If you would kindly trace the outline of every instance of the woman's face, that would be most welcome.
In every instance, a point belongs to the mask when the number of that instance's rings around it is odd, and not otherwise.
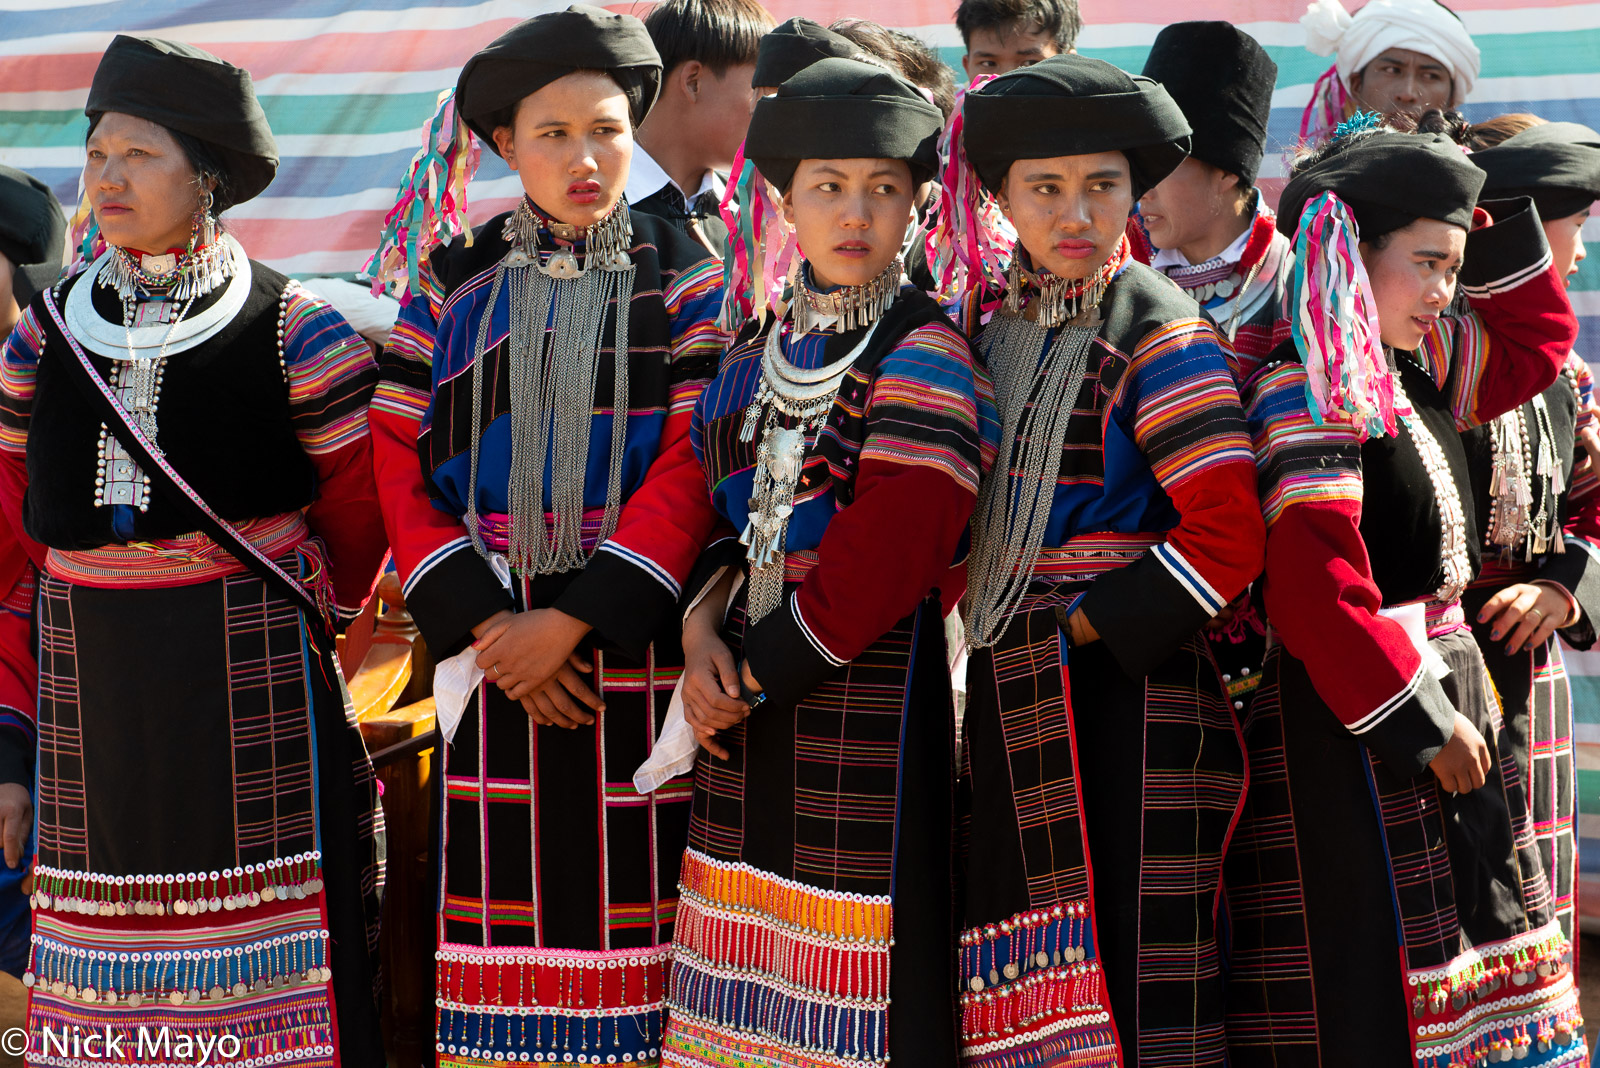
[[[1123,234],[1134,203],[1129,163],[1123,152],[1108,152],[1013,162],[998,196],[1001,209],[1013,223],[1035,269],[1043,269],[1063,278],[1078,279],[1091,276],[1110,258]]]
[[[1466,231],[1461,227],[1437,220],[1419,219],[1403,229],[1392,232],[1382,250],[1364,241],[1359,248],[1372,285],[1382,343],[1395,349],[1409,351],[1416,349],[1452,301],[1464,251]]]
[[[1545,221],[1543,225],[1552,254],[1553,264],[1564,285],[1570,287],[1572,278],[1577,272],[1581,263],[1586,257],[1586,250],[1580,231],[1590,215],[1590,209],[1586,209],[1571,216]]]
[[[620,200],[625,189],[634,144],[627,98],[614,80],[603,73],[580,71],[560,78],[524,98],[517,107],[513,125],[499,127],[492,133],[498,151],[520,178],[524,190],[537,208],[556,221],[583,228],[603,220]]]
[[[901,160],[875,159],[802,160],[783,199],[784,217],[796,230],[799,247],[810,266],[814,282],[822,287],[863,285],[887,269],[899,253],[912,218],[915,189],[908,164]]]
[[[104,112],[87,141],[83,184],[100,231],[108,244],[154,254],[188,246],[199,204],[199,192],[194,165],[169,131],[157,123],[122,113]]]

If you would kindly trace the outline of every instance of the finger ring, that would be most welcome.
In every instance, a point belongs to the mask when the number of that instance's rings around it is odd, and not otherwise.
[[[502,672],[497,663],[490,666],[495,673],[496,678],[499,678],[503,676]]]
[[[1544,617],[1545,613],[1541,610],[1537,608],[1531,608],[1526,615],[1531,616],[1536,616],[1541,619]]]

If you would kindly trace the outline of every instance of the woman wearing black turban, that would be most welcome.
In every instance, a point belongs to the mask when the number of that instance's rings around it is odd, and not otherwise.
[[[1429,1068],[1515,1059],[1573,1064],[1579,1018],[1568,953],[1534,843],[1525,790],[1460,600],[1479,563],[1472,489],[1460,431],[1517,406],[1551,385],[1575,338],[1576,323],[1551,263],[1538,215],[1526,200],[1476,207],[1484,177],[1449,137],[1384,130],[1371,115],[1346,123],[1331,143],[1299,163],[1280,203],[1279,226],[1297,242],[1290,341],[1276,349],[1244,388],[1268,525],[1264,601],[1274,637],[1247,729],[1252,789],[1225,868],[1231,926],[1228,1048],[1233,1065],[1414,1064]],[[1452,315],[1458,281],[1470,307]]]
[[[672,223],[631,209],[624,196],[635,130],[655,100],[662,64],[640,20],[580,4],[518,23],[468,61],[404,187],[378,262],[408,299],[387,348],[373,424],[381,500],[409,608],[438,659],[455,658],[463,680],[451,705],[436,686],[446,738],[437,965],[439,1062],[458,1068],[511,1061],[656,1064],[680,862],[689,814],[687,778],[642,797],[626,781],[647,756],[680,671],[676,605],[682,584],[711,532],[703,481],[688,439],[690,408],[720,356],[720,265]],[[440,248],[447,202],[465,219],[464,192],[473,137],[501,155],[519,176],[523,194],[514,209]]]
[[[685,1068],[839,1064],[949,1066],[956,1056],[951,945],[953,714],[941,619],[961,594],[966,533],[992,415],[966,340],[929,297],[906,283],[900,253],[917,189],[933,173],[941,114],[914,86],[875,65],[829,57],[804,68],[756,106],[745,149],[755,168],[742,177],[740,233],[783,234],[799,244],[788,305],[767,306],[782,268],[764,278],[742,329],[696,409],[693,436],[716,512],[735,532],[710,556],[727,567],[684,624],[686,712],[712,754],[699,757],[677,932],[664,1063]],[[732,254],[736,265],[760,261],[760,250],[740,246]],[[759,214],[770,206],[783,216],[764,228]],[[776,206],[763,196],[768,180],[783,196]]]
[[[1018,234],[1003,293],[974,293],[967,302],[981,326],[974,345],[993,376],[1001,416],[1000,459],[979,497],[965,616],[970,646],[966,745],[969,834],[961,959],[964,1065],[1107,1065],[1223,1063],[1223,995],[1216,925],[1220,860],[1246,785],[1237,722],[1201,629],[1259,573],[1263,535],[1248,437],[1224,343],[1191,298],[1131,256],[1124,228],[1137,200],[1185,158],[1191,128],[1163,88],[1097,60],[1066,54],[1001,76],[966,95],[964,150]]]
[[[1527,783],[1535,835],[1563,933],[1574,938],[1577,906],[1577,793],[1571,696],[1557,634],[1574,649],[1589,649],[1596,640],[1595,612],[1600,612],[1600,476],[1574,433],[1593,429],[1593,381],[1588,365],[1573,351],[1556,383],[1529,402],[1466,434],[1479,532],[1484,541],[1483,570],[1462,599],[1500,700],[1516,762]],[[1484,197],[1530,196],[1539,210],[1558,275],[1569,284],[1584,254],[1580,230],[1600,192],[1600,133],[1574,123],[1533,123],[1527,115],[1528,128],[1490,147],[1481,145],[1469,159],[1486,173]],[[1488,128],[1519,118],[1505,115]],[[1476,125],[1474,142],[1488,131]]]
[[[248,256],[215,216],[261,193],[274,176],[278,154],[247,73],[186,44],[118,35],[103,56],[91,85],[84,187],[105,250],[81,272],[34,297],[5,347],[0,375],[0,508],[40,563],[36,890],[28,1031],[40,1063],[52,1063],[46,1036],[93,1031],[135,1050],[138,1025],[171,1028],[171,1060],[183,1059],[178,1034],[212,1042],[211,1063],[246,1066],[290,1056],[299,1065],[368,1065],[381,1059],[374,992],[380,825],[372,770],[346,707],[333,653],[332,618],[359,611],[384,556],[365,414],[377,376],[368,345],[328,306]],[[0,720],[0,782],[33,781],[32,725]]]

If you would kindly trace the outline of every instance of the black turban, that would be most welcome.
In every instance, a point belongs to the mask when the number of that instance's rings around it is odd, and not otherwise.
[[[28,173],[0,164],[0,251],[13,267],[12,291],[19,306],[25,307],[37,292],[54,284],[62,272],[66,235],[66,222],[61,208],[49,188]]]
[[[1164,87],[1147,78],[1132,76],[1105,61],[1066,53],[1003,74],[965,97],[963,145],[984,186],[996,193],[1014,161],[1120,151],[1129,159],[1135,200],[1173,171],[1189,152],[1191,127]]]
[[[265,115],[256,97],[250,73],[193,46],[159,39],[117,35],[101,58],[91,85],[85,111],[92,121],[107,112],[126,113],[193,137],[214,150],[227,175],[230,187],[225,198],[218,197],[216,211],[254,198],[271,183],[278,167],[278,150]]]
[[[1277,224],[1280,231],[1293,238],[1304,206],[1322,192],[1332,191],[1352,209],[1362,240],[1370,240],[1406,226],[1418,218],[1435,219],[1470,230],[1485,174],[1472,164],[1459,146],[1443,134],[1413,134],[1385,130],[1358,139],[1342,150],[1294,175],[1282,193]]]
[[[746,141],[746,154],[766,178],[782,191],[787,191],[800,160],[874,158],[903,160],[909,164],[914,183],[921,184],[932,177],[938,166],[937,141],[943,125],[941,111],[910,83],[881,67],[850,59],[832,58],[817,61],[781,84],[776,95],[763,98],[756,104]]]
[[[1247,186],[1254,184],[1266,147],[1267,131],[1278,67],[1258,42],[1226,21],[1194,21],[1170,25],[1159,32],[1142,74],[1161,83],[1184,114],[1193,131],[1191,155],[1202,162],[1242,178]]]
[[[1501,199],[1531,196],[1544,220],[1564,218],[1584,210],[1600,197],[1600,133],[1578,123],[1560,122],[1537,125],[1513,136],[1497,146],[1474,153],[1469,159],[1487,174],[1483,196]]]
[[[580,70],[602,71],[614,78],[627,98],[634,127],[641,124],[658,97],[663,63],[643,23],[633,15],[617,14],[585,4],[574,4],[565,10],[542,14],[516,24],[476,54],[463,66],[454,95],[458,112],[477,136],[498,153],[492,138],[491,117],[560,78]]]
[[[794,17],[771,30],[760,39],[752,82],[753,87],[777,87],[802,70],[821,59],[830,58],[853,58],[862,54],[862,48],[853,41],[809,19]]]

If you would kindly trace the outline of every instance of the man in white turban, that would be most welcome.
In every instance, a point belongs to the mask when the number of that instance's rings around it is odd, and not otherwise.
[[[1481,55],[1458,16],[1435,0],[1371,0],[1351,16],[1338,0],[1314,0],[1300,21],[1306,32],[1306,48],[1318,55],[1334,55],[1334,65],[1318,79],[1301,121],[1301,139],[1313,144],[1325,139],[1339,122],[1357,111],[1371,110],[1390,118],[1402,113],[1417,117],[1430,108],[1446,109],[1462,103],[1480,73]]]

